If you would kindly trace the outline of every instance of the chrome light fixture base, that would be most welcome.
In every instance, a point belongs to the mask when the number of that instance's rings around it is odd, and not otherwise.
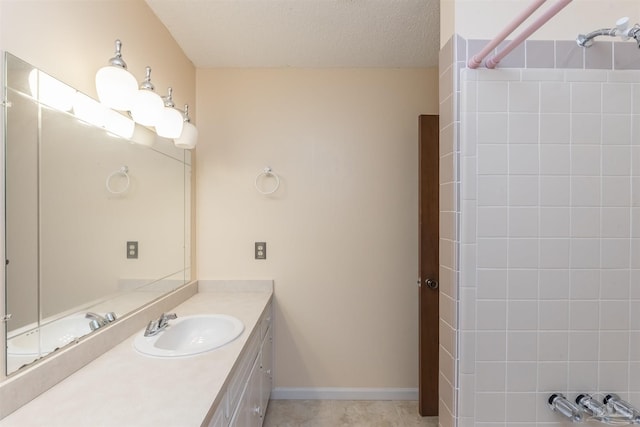
[[[172,99],[173,90],[170,86],[168,89],[168,95],[162,98],[164,103],[164,107],[160,114],[160,117],[155,127],[158,135],[162,137],[172,139],[179,138],[183,131],[183,116],[180,111],[174,108],[175,105]]]
[[[144,126],[155,126],[160,118],[161,112],[164,107],[164,103],[160,96],[154,92],[155,88],[151,81],[151,67],[147,66],[145,80],[140,84],[139,89],[134,96],[133,103],[131,110],[131,116],[134,121]]]

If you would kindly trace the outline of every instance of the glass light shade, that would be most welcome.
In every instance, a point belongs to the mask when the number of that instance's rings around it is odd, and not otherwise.
[[[193,149],[197,143],[198,135],[198,130],[194,125],[189,122],[184,122],[182,133],[179,138],[173,140],[176,147],[184,149]]]
[[[108,110],[105,119],[104,128],[111,133],[126,139],[131,139],[134,133],[135,122],[127,117],[113,110]]]
[[[134,76],[128,71],[121,67],[109,65],[101,68],[96,74],[96,89],[99,100],[106,106],[115,110],[126,111],[130,110],[132,106],[134,96],[138,89],[138,84]]]
[[[179,111],[174,108],[169,107],[165,107],[161,113],[160,119],[158,121],[155,126],[156,132],[161,137],[172,139],[179,138],[182,133],[184,120],[183,116]]]
[[[130,119],[98,102],[81,92],[77,92],[74,101],[74,112],[77,117],[86,122],[102,128],[115,135],[128,139],[132,137],[134,130],[135,123]]]
[[[139,145],[150,147],[154,145],[156,138],[156,134],[151,130],[145,127],[141,126],[135,126],[133,134],[130,141]]]
[[[164,108],[164,103],[160,96],[151,90],[146,89],[142,89],[137,91],[133,99],[133,104],[131,110],[131,115],[134,121],[144,126],[155,126],[158,121]]]
[[[69,111],[72,109],[74,98],[76,91],[75,89],[44,73],[34,68],[30,73],[28,78],[30,90],[33,97],[42,103],[61,111]]]
[[[95,126],[104,127],[105,119],[108,110],[106,107],[92,98],[80,92],[77,92],[73,103],[73,109],[76,116],[77,117],[86,122]]]

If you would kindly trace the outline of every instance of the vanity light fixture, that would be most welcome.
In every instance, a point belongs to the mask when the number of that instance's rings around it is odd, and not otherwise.
[[[133,101],[133,97],[138,89],[138,84],[136,78],[127,70],[127,66],[122,57],[121,50],[122,44],[120,40],[115,40],[115,56],[109,60],[109,65],[99,69],[95,76],[97,94],[100,101],[106,106],[115,110],[126,111],[130,110]]]
[[[176,139],[174,139],[174,143],[176,147],[184,149],[194,149],[197,142],[198,136],[198,131],[196,127],[191,123],[188,111],[188,105],[185,105],[184,110],[184,120],[182,132],[180,136]]]
[[[134,121],[144,126],[154,126],[157,124],[162,112],[164,108],[164,103],[161,97],[155,92],[155,88],[151,81],[151,67],[147,66],[145,79],[140,85],[139,90],[135,93],[132,106],[130,112]]]
[[[164,107],[156,124],[155,127],[157,135],[165,138],[174,139],[178,138],[181,136],[183,129],[184,118],[182,113],[175,108],[175,105],[172,99],[172,88],[168,87],[168,96],[162,98],[164,102]]]
[[[102,111],[94,105],[87,104],[86,99],[80,99],[77,109],[84,111],[82,119],[102,127],[113,133],[128,139],[141,133],[135,123],[145,127],[155,127],[155,131],[158,136],[168,139],[173,139],[176,147],[184,149],[193,149],[197,143],[198,135],[198,130],[190,121],[187,105],[183,112],[175,107],[172,97],[172,88],[169,88],[168,96],[162,97],[155,92],[155,88],[151,81],[151,67],[146,66],[146,75],[144,81],[139,85],[133,75],[128,71],[121,52],[122,44],[120,40],[115,40],[115,56],[109,60],[109,64],[96,72],[96,88],[100,102],[109,112]],[[127,112],[133,121],[121,114],[113,110]],[[143,145],[152,145],[153,141],[146,137]]]

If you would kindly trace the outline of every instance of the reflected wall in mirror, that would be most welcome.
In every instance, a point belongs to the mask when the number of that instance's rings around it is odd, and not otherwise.
[[[5,282],[7,312],[12,317],[7,323],[7,374],[89,333],[109,312],[120,317],[144,305],[190,280],[190,152],[174,147],[171,141],[156,137],[149,129],[137,127],[132,139],[125,139],[78,118],[78,108],[73,101],[81,98],[86,103],[87,97],[64,84],[61,91],[52,91],[48,85],[61,83],[7,52],[5,56],[5,134],[6,222],[5,227],[7,263]],[[99,314],[98,323],[90,326],[89,312]],[[128,242],[137,242],[137,253],[131,253]],[[58,102],[67,95],[69,102]]]

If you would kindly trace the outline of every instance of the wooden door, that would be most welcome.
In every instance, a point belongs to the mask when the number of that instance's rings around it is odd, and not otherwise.
[[[419,413],[423,416],[434,416],[438,414],[438,377],[439,367],[438,363],[439,349],[439,297],[438,284],[439,262],[439,117],[435,115],[424,115],[419,117],[419,282]]]

